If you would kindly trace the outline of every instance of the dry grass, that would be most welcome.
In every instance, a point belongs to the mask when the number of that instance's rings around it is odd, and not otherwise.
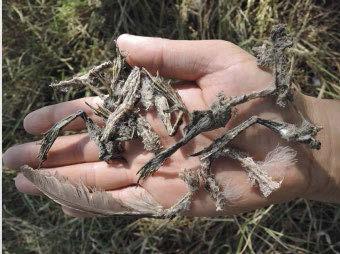
[[[115,1],[81,0],[71,1],[61,0],[57,1],[27,0],[23,1],[4,1],[3,10],[3,82],[3,148],[32,139],[23,129],[22,120],[27,113],[44,105],[89,94],[86,90],[79,93],[71,91],[64,95],[54,93],[48,86],[51,81],[62,79],[101,61],[111,54],[112,39],[125,32],[142,35],[157,36],[180,39],[207,39],[218,38],[232,41],[248,50],[265,38],[272,25],[279,21],[285,23],[296,39],[295,82],[309,95],[340,99],[339,72],[339,4],[335,1],[321,1],[301,0],[291,1],[249,0],[201,1],[193,0],[173,1],[119,0]],[[260,253],[264,252],[301,253],[332,253],[340,249],[340,206],[300,200],[273,206],[238,216],[215,219],[177,219],[170,221],[148,219],[118,218],[72,219],[64,216],[55,204],[42,197],[32,197],[17,193],[12,180],[15,175],[14,170],[6,169],[3,174],[3,252],[8,253],[94,253],[102,252],[119,253],[210,253]]]

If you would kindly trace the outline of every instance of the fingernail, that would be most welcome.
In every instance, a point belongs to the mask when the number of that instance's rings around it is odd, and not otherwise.
[[[39,120],[34,118],[37,115],[32,112],[27,115],[26,116],[23,121],[23,126],[26,131],[31,131],[33,128],[32,123],[36,123],[36,120]]]
[[[13,179],[15,183],[15,185],[18,190],[18,191],[23,192],[22,189],[23,184],[22,184],[24,180],[23,181],[24,176],[20,173],[15,177]]]
[[[148,37],[132,35],[130,34],[121,34],[117,39],[117,44],[119,48],[123,48],[128,45],[137,44],[139,44],[148,40]]]
[[[20,180],[19,177],[20,179],[19,173],[17,176],[12,179],[16,182],[15,183]]]
[[[24,193],[32,195],[38,195],[42,193],[20,172],[13,180],[15,181],[15,185],[18,191]]]
[[[11,147],[7,149],[3,155],[2,158],[4,166],[9,168],[13,167],[11,158],[11,154],[14,150],[15,148],[13,147]]]
[[[3,163],[5,167],[8,167],[8,150],[6,151],[5,152],[2,157]]]

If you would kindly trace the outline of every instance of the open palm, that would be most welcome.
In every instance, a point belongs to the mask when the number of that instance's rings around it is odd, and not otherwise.
[[[260,90],[266,88],[272,80],[271,74],[258,68],[254,57],[235,45],[224,41],[174,41],[157,38],[151,38],[122,35],[118,40],[118,46],[126,55],[130,65],[142,66],[154,73],[158,71],[163,76],[186,80],[176,87],[189,111],[207,109],[214,102],[217,93],[222,92],[227,96],[238,95]],[[197,169],[200,165],[199,159],[189,155],[207,146],[216,138],[222,134],[225,129],[219,129],[198,136],[170,157],[157,173],[140,183],[139,187],[135,188],[138,178],[137,171],[154,155],[144,151],[141,143],[134,141],[126,144],[124,156],[127,161],[110,164],[98,160],[98,149],[85,133],[58,138],[49,153],[42,170],[55,171],[76,182],[81,180],[88,186],[104,189],[111,192],[115,197],[125,200],[134,198],[133,192],[144,192],[165,207],[170,207],[188,190],[185,184],[177,175],[185,169]],[[301,145],[293,145],[300,157],[297,164],[288,168],[274,167],[269,173],[274,177],[280,178],[285,177],[281,188],[265,200],[258,191],[249,184],[246,173],[237,162],[225,159],[217,160],[213,165],[219,183],[224,187],[226,195],[233,200],[232,206],[225,208],[224,214],[236,213],[303,196],[310,191],[309,186],[314,157],[312,153]],[[83,110],[96,121],[100,121],[86,105],[85,101],[93,105],[100,102],[99,98],[91,97],[58,104],[42,108],[29,114],[24,121],[24,127],[29,133],[38,134],[45,132],[56,122],[79,109]],[[236,138],[235,145],[258,160],[262,159],[279,144],[286,144],[268,130],[254,125]],[[281,110],[269,99],[258,99],[239,106],[236,114],[227,125],[226,130],[255,114],[265,118],[295,122],[299,118],[289,109]],[[5,166],[17,168],[25,164],[35,167],[38,165],[37,156],[40,146],[34,142],[11,147],[4,156]],[[195,216],[216,215],[214,201],[202,190],[194,199],[189,215]],[[160,136],[163,147],[169,147],[181,137],[181,130],[173,137],[169,137],[161,122],[151,114],[146,116]],[[38,190],[25,178],[20,173],[16,179],[16,186],[20,191],[31,194],[39,194]],[[69,130],[80,130],[86,126],[78,119],[64,129]],[[308,99],[301,95],[297,95],[297,105],[303,111]],[[84,215],[64,207],[65,212],[77,216]]]

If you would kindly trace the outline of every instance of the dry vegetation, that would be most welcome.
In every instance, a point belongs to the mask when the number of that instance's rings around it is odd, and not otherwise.
[[[3,150],[11,145],[33,139],[23,131],[22,120],[27,113],[42,106],[56,102],[92,94],[87,90],[77,91],[71,90],[62,95],[55,93],[48,86],[52,81],[61,80],[102,61],[112,54],[112,40],[122,33],[127,32],[136,34],[181,39],[207,39],[218,38],[231,41],[248,50],[266,38],[273,24],[280,22],[285,23],[296,41],[294,50],[296,54],[294,81],[305,93],[324,98],[340,98],[339,73],[339,20],[337,16],[340,8],[336,1],[316,1],[302,0],[292,1],[246,0],[204,1],[191,0],[175,1],[101,1],[97,0],[79,1],[38,1],[28,0],[4,2],[3,9],[4,35],[3,46]],[[297,200],[285,204],[272,206],[238,216],[215,219],[176,219],[169,221],[152,219],[116,218],[73,219],[64,216],[57,206],[43,197],[38,198],[20,194],[16,191],[12,179],[15,175],[14,170],[6,169],[3,173],[3,252],[8,253],[72,253],[111,252],[115,253],[156,252],[166,253],[181,252],[203,253],[267,252],[306,253],[310,252],[331,253],[340,249],[340,206]]]

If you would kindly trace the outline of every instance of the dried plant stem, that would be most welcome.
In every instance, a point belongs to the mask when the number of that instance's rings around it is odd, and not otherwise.
[[[254,51],[257,56],[257,60],[258,66],[267,69],[272,69],[273,71],[275,89],[275,93],[277,97],[276,101],[278,105],[282,107],[286,107],[289,101],[293,101],[293,97],[291,87],[291,72],[287,70],[289,70],[289,64],[285,53],[286,49],[293,45],[291,38],[289,38],[283,25],[280,24],[273,27],[270,37],[270,42],[265,42],[262,46],[253,48]]]
[[[99,159],[107,161],[111,161],[112,159],[123,158],[119,155],[122,151],[120,142],[114,141],[110,141],[105,143],[100,140],[101,128],[96,125],[83,111],[79,111],[76,113],[66,117],[54,125],[49,131],[45,133],[41,145],[38,156],[39,164],[38,168],[42,167],[42,163],[47,159],[48,150],[49,151],[58,136],[60,132],[65,126],[69,124],[77,118],[80,117],[84,120],[86,127],[90,137],[97,145],[99,149]]]
[[[214,175],[211,171],[211,166],[212,160],[210,159],[202,159],[201,163],[200,174],[201,180],[202,178],[203,185],[205,189],[210,196],[215,202],[216,206],[216,211],[222,211],[224,208],[228,203],[228,201],[225,196],[220,185],[218,183]]]
[[[77,111],[79,112],[70,115],[64,118],[55,124],[54,124],[52,128],[45,133],[44,132],[44,137],[42,141],[41,142],[41,147],[38,156],[39,164],[38,168],[40,168],[42,164],[43,161],[47,159],[47,155],[54,142],[63,128],[78,117],[85,113],[82,111]]]
[[[73,77],[72,79],[53,84],[51,84],[51,87],[59,89],[66,90],[70,88],[70,87],[85,86],[87,87],[93,92],[97,95],[102,98],[104,98],[104,94],[96,87],[92,85],[94,77],[100,77],[99,73],[108,68],[112,67],[112,63],[110,60],[99,65],[94,67],[85,74],[80,76]]]
[[[163,163],[163,162],[180,148],[198,135],[204,132],[223,127],[227,124],[231,116],[232,107],[245,102],[258,98],[264,97],[269,95],[273,93],[273,88],[269,88],[258,92],[257,91],[252,93],[227,99],[223,95],[219,95],[218,100],[212,106],[211,110],[203,111],[195,111],[191,120],[191,123],[189,123],[188,130],[184,137],[172,146],[164,150],[158,154],[140,169],[138,172],[140,175],[140,179],[144,179],[154,173]],[[250,124],[256,123],[256,118],[247,121],[254,121]]]
[[[188,188],[188,192],[176,203],[171,207],[167,209],[165,209],[162,215],[163,217],[168,218],[172,218],[176,216],[184,214],[186,211],[190,209],[191,201],[196,192],[199,190],[200,184],[198,173],[192,170],[184,170],[184,172],[180,174],[180,178],[187,184]]]
[[[115,111],[111,113],[106,122],[106,125],[104,129],[102,134],[101,141],[108,141],[108,140],[114,129],[118,123],[127,113],[132,111],[136,102],[138,98],[137,91],[140,87],[140,69],[137,67],[135,67],[130,74],[125,83],[124,87],[125,89],[123,94],[125,98]]]
[[[179,127],[182,122],[184,114],[184,112],[182,111],[180,111],[174,124],[172,128],[169,133],[170,136],[173,136],[177,131]]]
[[[216,153],[220,152],[223,148],[227,146],[227,144],[231,141],[239,134],[257,122],[258,118],[257,116],[253,116],[248,119],[232,129],[227,131],[227,133],[222,136],[221,137],[216,139],[210,146],[197,153],[193,154],[193,156],[202,155],[202,159],[205,159]]]
[[[316,126],[308,121],[304,117],[301,124],[298,128],[296,125],[288,123],[275,121],[271,120],[261,119],[260,118],[256,121],[260,124],[267,127],[276,133],[278,133],[284,140],[308,144],[311,149],[320,149],[321,145],[320,141],[316,140],[314,137],[321,128]]]

